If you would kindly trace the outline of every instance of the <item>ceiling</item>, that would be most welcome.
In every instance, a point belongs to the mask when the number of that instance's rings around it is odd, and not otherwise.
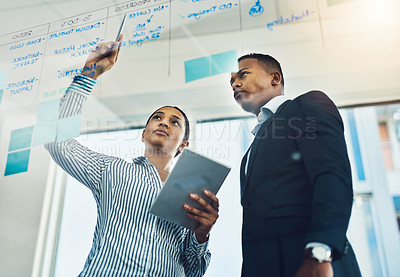
[[[400,47],[400,2],[393,0],[345,0],[259,1],[265,10],[259,17],[252,17],[248,13],[255,4],[255,0],[232,1],[228,8],[229,1],[215,0],[175,0],[171,3],[160,0],[152,0],[158,4],[170,5],[168,9],[143,17],[137,16],[128,20],[124,30],[126,46],[122,47],[116,66],[102,76],[94,94],[89,99],[84,112],[83,130],[90,131],[101,129],[120,128],[141,125],[150,113],[159,106],[170,104],[182,107],[193,120],[202,120],[224,118],[246,115],[234,101],[229,83],[229,72],[185,83],[185,61],[228,51],[236,50],[238,56],[250,52],[270,53],[280,61],[285,75],[285,92],[290,98],[313,89],[323,90],[340,106],[400,100],[400,61],[398,51]],[[41,1],[37,0],[9,1],[1,0],[0,16],[5,24],[0,24],[0,37],[5,38],[22,30],[90,13],[101,13],[104,8],[114,6],[113,11],[127,3],[136,3],[140,1],[66,1]],[[74,59],[67,55],[54,55],[54,50],[62,46],[52,46],[49,40],[45,53],[46,59],[42,68],[40,86],[34,100],[28,103],[44,101],[43,92],[68,86],[70,78],[57,78],[57,71],[78,68],[85,62],[86,54]],[[103,37],[107,40],[114,39],[122,17],[117,11],[109,14],[104,29],[99,28],[99,33],[87,33],[74,37],[73,41],[64,40],[63,45],[68,45],[94,41],[96,37]],[[162,26],[159,39],[144,42],[142,46],[128,44],[134,37],[138,24],[151,21],[153,27]],[[202,11],[207,11],[198,20],[189,14]],[[9,63],[10,56],[2,53],[0,63]],[[281,18],[293,19],[289,24],[279,24]],[[129,10],[130,14],[138,10]]]

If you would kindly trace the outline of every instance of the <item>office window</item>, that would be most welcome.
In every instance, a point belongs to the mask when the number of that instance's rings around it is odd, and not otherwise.
[[[380,123],[379,124],[379,130],[381,142],[382,151],[385,168],[387,170],[394,170],[395,168],[393,160],[392,151],[392,147],[389,135],[387,123],[386,122],[382,122]]]
[[[372,208],[372,195],[359,195],[356,196],[352,211],[351,219],[349,224],[348,235],[350,241],[355,251],[362,275],[362,276],[366,277],[383,276],[382,272],[381,257],[379,250],[376,231],[375,229]]]
[[[399,229],[400,232],[400,195],[396,195],[398,196],[393,196],[393,199],[396,212],[397,221]]]

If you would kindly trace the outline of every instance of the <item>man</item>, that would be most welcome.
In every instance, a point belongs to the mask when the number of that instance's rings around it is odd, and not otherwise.
[[[241,203],[243,207],[242,250],[243,257],[242,276],[247,277],[270,276],[294,276],[298,277],[323,276],[361,276],[353,250],[346,238],[346,234],[353,200],[351,173],[343,132],[343,123],[336,106],[325,94],[319,91],[311,91],[292,100],[288,100],[283,96],[284,80],[279,62],[269,55],[257,54],[249,54],[239,58],[239,72],[232,73],[231,82],[236,102],[245,110],[256,115],[259,123],[253,131],[255,139],[242,160],[241,171]]]

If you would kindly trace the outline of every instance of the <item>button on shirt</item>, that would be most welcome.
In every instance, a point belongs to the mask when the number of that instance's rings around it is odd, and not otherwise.
[[[207,248],[208,242],[201,244],[197,242],[194,232],[182,227],[159,218],[149,213],[149,208],[162,186],[162,182],[155,166],[144,156],[139,157],[130,162],[114,157],[95,152],[82,145],[75,140],[68,140],[58,143],[50,143],[45,146],[57,164],[67,172],[91,190],[97,205],[97,218],[92,247],[80,276],[105,276],[109,277],[136,276],[152,276],[156,277],[183,276],[203,276],[210,261],[211,255]],[[60,113],[61,118],[72,116],[80,113],[84,102],[94,85],[95,81],[78,75],[73,82],[61,100]]]

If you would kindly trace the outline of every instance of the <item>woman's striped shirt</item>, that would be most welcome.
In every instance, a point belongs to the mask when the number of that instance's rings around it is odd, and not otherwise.
[[[156,169],[144,156],[136,158],[129,162],[119,158],[97,153],[83,146],[75,140],[67,140],[62,142],[47,144],[46,148],[59,166],[91,190],[97,205],[97,218],[92,247],[80,276],[136,276],[203,276],[210,261],[211,255],[207,247],[208,243],[199,244],[195,237],[194,232],[154,216],[148,212],[151,205],[161,187],[162,182]],[[60,111],[60,118],[70,117],[81,113],[82,107],[95,83],[92,79],[81,76],[77,76],[61,100]]]

